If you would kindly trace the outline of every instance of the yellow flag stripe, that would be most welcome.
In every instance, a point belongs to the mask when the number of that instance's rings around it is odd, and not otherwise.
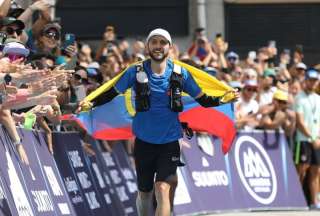
[[[204,93],[210,96],[215,96],[215,97],[224,95],[226,91],[233,89],[221,81],[216,79],[216,78],[201,70],[192,66],[177,60],[173,60],[174,64],[179,65],[187,70],[188,70]],[[129,66],[122,72],[112,79],[104,84],[100,87],[88,95],[84,100],[91,101],[98,96],[104,92],[110,89],[120,78],[127,70],[129,68],[137,64],[138,63],[134,63]],[[131,100],[131,90],[125,94],[126,101],[126,105],[131,116],[135,114],[135,112]],[[228,97],[223,99],[226,101],[232,100],[233,94],[229,94]]]
[[[221,96],[227,91],[232,89],[232,88],[220,81],[216,79],[216,78],[201,70],[192,66],[177,60],[173,60],[174,63],[188,70],[204,93],[211,96]]]
[[[132,101],[132,90],[131,88],[127,90],[124,95],[125,97],[125,102],[126,108],[130,116],[134,116],[136,113],[136,112],[133,106]]]

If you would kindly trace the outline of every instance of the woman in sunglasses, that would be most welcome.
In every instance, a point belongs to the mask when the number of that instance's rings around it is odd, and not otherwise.
[[[50,23],[51,24],[47,24],[43,29],[40,35],[37,39],[36,43],[37,49],[38,52],[50,54],[57,56],[60,54],[59,52],[61,28],[58,24]]]
[[[27,44],[28,46],[31,50],[30,58],[32,59],[34,55],[36,55],[40,53],[43,54],[48,54],[56,57],[60,55],[60,41],[61,29],[60,25],[59,25],[55,23],[49,23],[44,26],[39,35],[35,38],[33,38],[33,35],[29,35],[29,40]]]

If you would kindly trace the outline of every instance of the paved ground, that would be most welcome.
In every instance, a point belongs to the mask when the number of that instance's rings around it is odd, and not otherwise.
[[[225,213],[221,213],[206,215],[201,215],[204,216],[320,216],[320,211],[265,211],[263,212],[235,212]]]

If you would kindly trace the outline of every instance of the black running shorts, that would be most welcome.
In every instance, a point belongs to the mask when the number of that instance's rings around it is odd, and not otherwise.
[[[145,192],[149,192],[153,189],[155,173],[156,175],[156,181],[160,181],[169,182],[169,178],[174,175],[176,175],[177,168],[180,164],[180,147],[178,141],[174,141],[169,143],[163,144],[156,144],[148,143],[137,138],[136,137],[134,148],[134,153],[135,161],[137,176],[138,187],[139,191]]]
[[[312,143],[303,141],[299,143],[296,143],[295,148],[295,159],[297,164],[303,163],[313,165],[320,165],[320,149],[314,149],[314,146],[313,148]]]

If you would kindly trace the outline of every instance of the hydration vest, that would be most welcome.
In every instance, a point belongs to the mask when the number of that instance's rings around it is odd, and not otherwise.
[[[146,73],[143,67],[143,62],[139,62],[136,65],[137,74],[136,72],[136,79],[135,94],[136,92],[135,101],[135,107],[137,112],[142,112],[150,110],[150,90],[149,81]],[[173,71],[170,77],[169,84],[169,89],[168,93],[170,98],[170,102],[169,107],[174,112],[179,112],[183,111],[182,95],[183,85],[183,79],[181,71],[181,66],[174,64]]]

